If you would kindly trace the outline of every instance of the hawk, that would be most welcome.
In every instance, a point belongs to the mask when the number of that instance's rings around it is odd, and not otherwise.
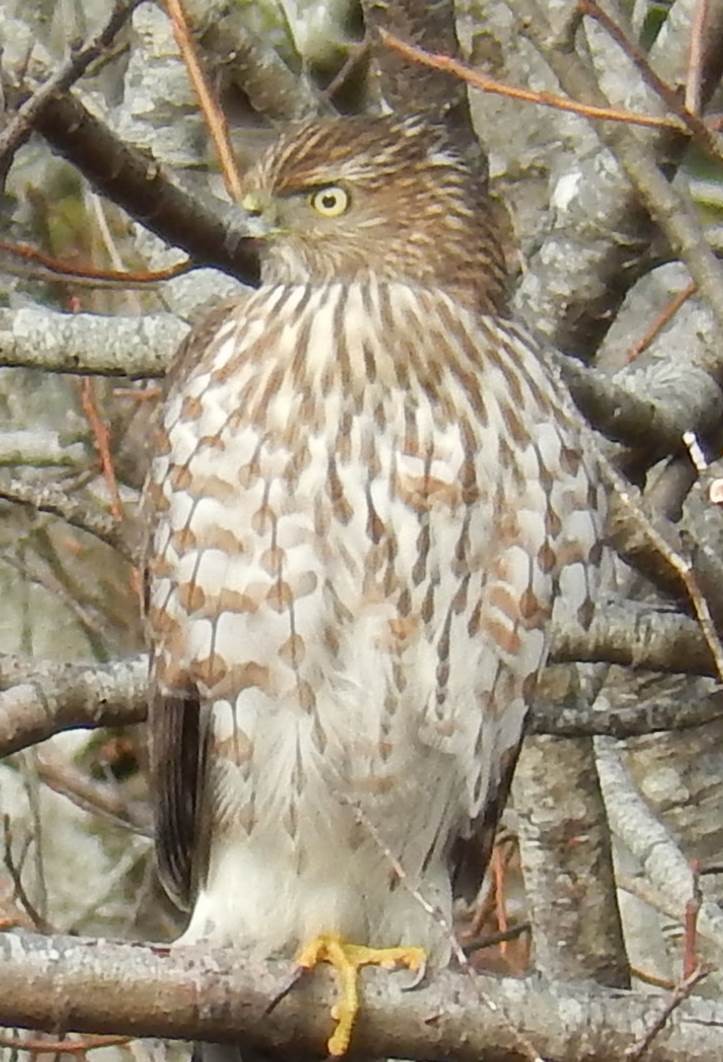
[[[261,956],[299,953],[310,963],[327,956],[358,965],[380,948],[414,967],[423,948],[433,966],[449,961],[448,936],[395,875],[395,861],[412,887],[450,916],[455,875],[481,878],[506,794],[526,715],[547,652],[553,607],[558,599],[585,624],[590,618],[601,552],[602,495],[592,448],[555,374],[534,342],[505,310],[506,277],[487,197],[445,130],[413,117],[333,118],[290,127],[247,174],[244,205],[262,264],[262,286],[213,311],[182,348],[173,369],[146,493],[153,529],[148,566],[152,687],[152,754],[160,873],[169,894],[192,914],[183,941],[242,946]],[[344,1014],[329,1050],[344,1053],[352,1016]]]

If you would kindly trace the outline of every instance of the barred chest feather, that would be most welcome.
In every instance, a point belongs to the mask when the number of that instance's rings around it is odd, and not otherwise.
[[[504,757],[517,746],[526,709],[547,650],[547,631],[556,594],[583,623],[589,618],[600,545],[598,487],[584,456],[579,429],[530,339],[514,325],[475,317],[441,292],[372,281],[348,285],[264,287],[225,319],[197,362],[176,383],[167,404],[148,488],[156,522],[150,571],[153,678],[160,699],[192,684],[198,692],[208,737],[199,825],[210,839],[198,877],[196,904],[187,939],[209,936],[255,947],[260,953],[291,949],[318,932],[339,932],[356,941],[426,944],[442,955],[439,929],[395,881],[389,862],[363,821],[371,822],[413,882],[445,910],[450,906],[449,852],[452,841],[470,832],[496,790]]]

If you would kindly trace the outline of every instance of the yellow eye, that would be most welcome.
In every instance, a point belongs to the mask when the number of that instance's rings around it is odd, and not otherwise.
[[[342,188],[338,186],[328,186],[312,193],[309,200],[311,206],[322,216],[328,218],[337,218],[346,212],[350,204],[349,194]]]

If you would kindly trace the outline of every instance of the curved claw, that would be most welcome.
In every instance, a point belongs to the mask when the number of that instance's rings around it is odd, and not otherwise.
[[[402,983],[400,986],[401,990],[405,992],[414,990],[420,986],[425,980],[427,972],[427,963],[425,955],[417,969],[411,968],[414,975],[409,982]]]

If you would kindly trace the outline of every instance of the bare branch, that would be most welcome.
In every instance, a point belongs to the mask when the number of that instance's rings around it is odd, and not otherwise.
[[[693,873],[675,838],[647,805],[625,768],[616,742],[612,738],[600,737],[595,740],[600,782],[612,830],[641,864],[644,876],[662,895],[669,904],[679,907],[682,915],[686,899],[693,891]],[[706,899],[701,905],[698,915],[698,932],[708,947],[708,954],[719,963],[723,950],[723,914],[716,903]]]
[[[214,210],[170,181],[154,158],[125,144],[99,119],[93,115],[72,93],[52,97],[36,121],[36,127],[53,149],[78,168],[99,193],[112,200],[148,229],[170,244],[184,249],[197,265],[217,268],[247,283],[258,283],[258,262],[255,254],[235,224],[237,217],[232,208],[219,202]]]
[[[700,146],[713,157],[723,161],[718,143],[714,135],[697,113],[689,111],[685,104],[681,103],[676,92],[653,70],[646,57],[638,46],[626,36],[620,25],[594,0],[578,0],[578,9],[601,23],[614,41],[630,58],[638,72],[664,102],[667,108],[684,123]]]
[[[682,981],[675,989],[651,1028],[642,1039],[640,1043],[632,1045],[626,1052],[624,1058],[625,1062],[636,1062],[647,1054],[648,1050],[656,1039],[673,1012],[684,1000],[688,998],[698,984],[711,972],[711,968],[697,968]]]
[[[582,115],[593,119],[619,122],[647,127],[683,129],[679,119],[663,116],[645,115],[608,106],[604,107],[577,102],[568,98],[542,91],[535,91],[501,83],[484,75],[447,55],[428,52],[414,46],[388,32],[382,31],[382,41],[405,58],[421,63],[441,72],[452,74],[478,90]]]
[[[146,315],[128,318],[117,317],[113,318],[89,314],[66,314],[38,307],[24,307],[14,311],[0,308],[0,362],[6,366],[22,366],[56,372],[126,376],[136,379],[162,376],[175,351],[188,330],[181,321],[169,314]]]
[[[87,452],[82,442],[71,441],[60,433],[45,429],[26,429],[28,430],[0,431],[0,466],[53,466],[74,468],[87,460]]]
[[[592,735],[607,736],[620,739],[665,731],[677,731],[705,725],[723,716],[723,694],[713,693],[706,698],[645,703],[642,707],[623,707],[611,706],[605,709],[592,709],[588,706],[572,706],[539,702],[534,705],[530,719],[529,732],[533,734],[544,734],[571,738]]]
[[[515,304],[525,318],[543,328],[555,346],[569,353],[587,355],[598,347],[629,288],[651,262],[650,254],[654,228],[624,174],[616,170],[594,147],[588,132],[585,147],[565,136],[565,126],[561,126],[560,137],[569,144],[567,167],[557,175],[552,191],[554,214],[543,242],[533,251],[525,276],[515,296]],[[569,38],[557,38],[548,23],[549,6],[522,0],[507,5],[515,18],[515,29],[526,35],[555,74],[559,85],[572,97],[605,106],[609,103],[598,90],[593,72],[573,52]],[[658,71],[672,81],[676,70],[684,71],[687,56],[684,25],[661,35],[651,52]],[[718,12],[707,26],[705,42],[705,77],[702,97],[705,103],[718,86],[723,55],[723,19]],[[676,133],[647,134],[643,144],[666,162],[668,176],[679,163],[687,146],[687,138]],[[624,127],[612,131],[639,145],[643,139]],[[598,136],[612,127],[588,123]]]
[[[613,154],[626,174],[637,196],[664,233],[674,254],[685,262],[702,295],[706,298],[719,324],[723,329],[723,269],[707,242],[695,209],[686,195],[673,186],[659,168],[652,150],[626,126],[595,123],[595,133]],[[544,56],[564,89],[571,97],[605,106],[610,104],[597,85],[591,72],[573,51],[552,47],[553,35],[544,6],[532,0],[519,0],[517,6],[525,16],[524,31]]]
[[[5,689],[0,694],[0,749],[7,754],[41,741],[63,730],[80,727],[117,726],[143,721],[146,713],[147,663],[142,657],[105,665],[75,665],[23,659],[3,654],[0,658],[0,683]]]
[[[4,167],[17,148],[26,138],[52,97],[68,89],[85,73],[88,68],[107,48],[135,9],[144,0],[129,0],[128,4],[116,0],[112,13],[107,23],[96,37],[74,54],[25,101],[0,135],[0,168]]]
[[[116,826],[150,839],[153,835],[150,806],[146,803],[125,798],[119,787],[97,782],[84,772],[55,756],[46,754],[36,757],[36,766],[39,779],[46,785],[82,809],[100,817]]]
[[[648,670],[681,674],[715,675],[715,665],[696,621],[674,610],[665,610],[629,602],[623,606],[611,603],[597,609],[590,627],[586,630],[572,624],[559,624],[554,631],[551,658],[553,662],[604,662]]]
[[[630,988],[630,977],[615,889],[610,836],[596,769],[592,739],[536,736],[525,741],[515,773],[513,791],[528,908],[533,926],[536,969],[553,982],[589,979],[609,987]]]
[[[636,380],[637,371],[632,369],[612,377],[603,372],[587,368],[572,358],[560,358],[559,362],[564,379],[577,406],[591,424],[608,438],[650,452],[650,461],[667,453],[675,453],[682,448],[682,434],[693,425],[703,435],[718,424],[721,412],[721,391],[706,372],[687,373],[687,388],[671,387],[664,394],[661,386],[654,395],[644,389],[645,379]]]
[[[333,979],[323,971],[316,972],[288,993],[270,1016],[265,1012],[289,974],[289,963],[244,961],[235,950],[174,949],[58,936],[46,938],[32,934],[7,933],[0,937],[0,1024],[13,1026],[244,1043],[296,1056],[319,1051],[329,1033]],[[563,1058],[573,1043],[579,1057],[591,1062],[609,1062],[636,1041],[641,1026],[650,1025],[662,1005],[657,997],[560,984],[552,987],[540,979],[500,979],[478,976],[480,985],[498,1009],[481,1008],[475,985],[464,975],[449,972],[435,975],[426,987],[404,993],[392,973],[370,969],[364,975],[364,1001],[355,1035],[354,1050],[369,1057],[454,1058],[464,1062],[516,1062],[523,1058],[508,1023],[537,1044],[546,1057]],[[689,999],[674,1012],[656,1040],[656,1062],[718,1062],[723,1052],[723,1007],[705,999]]]
[[[117,550],[127,559],[133,563],[137,561],[136,551],[132,548],[124,528],[111,514],[90,508],[78,499],[65,493],[57,487],[47,484],[39,485],[12,480],[8,483],[0,483],[0,498],[35,509],[61,518],[73,526],[89,533]]]
[[[189,29],[185,12],[180,0],[166,0],[166,6],[170,17],[174,35],[214,144],[227,192],[233,202],[238,202],[242,197],[242,189],[236,161],[229,138],[226,119],[213,93],[203,66],[199,58],[195,44]]]

